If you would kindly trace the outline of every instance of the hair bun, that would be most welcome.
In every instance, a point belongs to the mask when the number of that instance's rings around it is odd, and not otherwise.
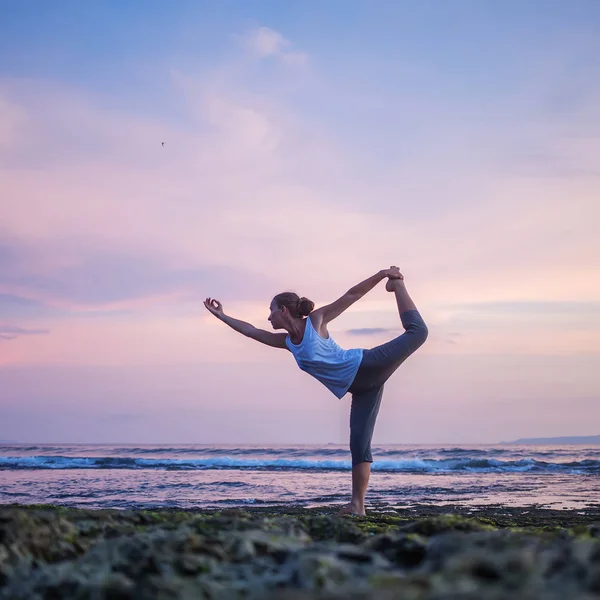
[[[298,303],[298,315],[302,317],[308,316],[314,308],[314,302],[313,302],[305,297],[300,297]]]

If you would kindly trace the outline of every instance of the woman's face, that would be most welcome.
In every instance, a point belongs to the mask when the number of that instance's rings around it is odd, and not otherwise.
[[[283,308],[278,307],[275,302],[272,302],[270,306],[270,313],[268,319],[274,329],[279,329],[283,328],[283,324],[282,317]]]

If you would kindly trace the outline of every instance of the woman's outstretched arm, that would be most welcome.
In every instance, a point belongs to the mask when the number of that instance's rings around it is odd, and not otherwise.
[[[220,320],[236,331],[250,338],[270,346],[280,348],[287,349],[285,341],[287,334],[281,333],[274,333],[259,329],[249,323],[232,317],[225,314],[221,303],[215,299],[207,298],[204,302],[204,306],[214,315]]]
[[[336,318],[354,303],[370,291],[381,281],[386,278],[404,279],[398,268],[393,266],[388,269],[384,269],[349,289],[346,293],[337,300],[330,304],[322,307],[313,312],[322,319],[324,325]]]

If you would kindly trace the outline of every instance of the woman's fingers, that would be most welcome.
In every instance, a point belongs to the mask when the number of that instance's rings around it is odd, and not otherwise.
[[[387,274],[388,278],[393,279],[399,279],[403,281],[404,277],[397,266],[392,265],[387,271]]]
[[[217,300],[209,297],[205,299],[204,304],[207,309],[214,313],[214,312],[218,312],[222,310],[222,306],[220,302]]]
[[[219,308],[220,304],[219,302],[209,297],[204,300],[204,304],[206,308],[212,312],[213,311]]]
[[[404,278],[402,274],[400,272],[398,267],[393,265],[392,265],[388,271],[388,277],[395,279],[402,279]]]

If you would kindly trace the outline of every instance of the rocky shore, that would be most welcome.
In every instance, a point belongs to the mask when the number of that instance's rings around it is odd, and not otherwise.
[[[0,507],[0,599],[23,600],[50,599],[228,599],[232,598],[298,600],[312,598],[328,599],[427,600],[457,599],[590,600],[600,598],[600,504],[577,511],[536,508],[421,506],[403,509],[378,508],[366,518],[334,516],[332,508],[308,509],[290,507],[215,511],[147,511],[85,510],[60,507],[4,505]]]

